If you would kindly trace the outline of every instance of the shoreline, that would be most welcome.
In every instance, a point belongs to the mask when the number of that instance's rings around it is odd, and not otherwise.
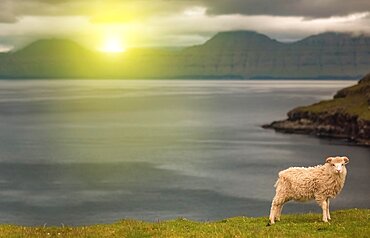
[[[311,105],[299,107],[292,110],[287,113],[288,118],[284,120],[274,121],[272,123],[261,126],[266,129],[273,129],[278,132],[294,134],[301,134],[314,135],[322,138],[324,137],[336,139],[344,139],[359,145],[366,146],[370,146],[370,72],[360,80],[357,84],[340,90],[334,95],[333,99],[319,102]]]
[[[370,140],[364,140],[353,138],[348,137],[345,135],[335,134],[331,134],[323,132],[319,132],[314,128],[307,127],[307,128],[303,127],[298,123],[293,122],[288,120],[283,120],[279,121],[274,121],[271,123],[262,125],[261,127],[265,129],[270,129],[274,130],[279,133],[304,135],[311,136],[322,139],[329,139],[334,140],[341,141],[347,145],[354,146],[370,147]]]

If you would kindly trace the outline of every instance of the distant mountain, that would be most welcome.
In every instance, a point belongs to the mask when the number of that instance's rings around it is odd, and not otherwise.
[[[325,33],[309,37],[293,43],[281,43],[262,34],[251,31],[233,31],[231,32],[220,32],[203,44],[175,51],[160,49],[134,49],[111,58],[105,54],[88,50],[73,41],[56,39],[42,40],[33,43],[18,51],[0,55],[0,78],[238,78],[242,79],[255,78],[358,78],[370,69],[370,37],[363,35],[354,36],[342,33]]]
[[[60,39],[50,39],[46,40],[40,40],[32,43],[24,48],[17,51],[8,53],[2,57],[0,57],[0,78],[60,78],[64,77],[68,78],[79,77],[92,76],[90,67],[91,61],[95,61],[97,54],[94,52],[90,51],[73,41]]]
[[[248,51],[263,50],[274,49],[275,47],[279,47],[284,44],[270,38],[262,34],[256,32],[250,31],[235,31],[231,32],[222,32],[218,33],[204,44],[199,46],[191,47],[185,50],[188,52],[199,52],[204,51],[216,53],[224,53],[225,51],[232,52]]]
[[[187,70],[189,74],[192,72],[197,72],[202,75],[208,75],[211,73],[215,75],[234,75],[235,77],[248,78],[318,78],[359,77],[367,72],[370,67],[370,37],[362,36],[352,37],[351,35],[340,33],[326,33],[309,37],[297,42],[289,43],[282,43],[271,39],[264,35],[253,32],[227,32],[219,33],[214,37],[201,46],[191,47],[184,50],[182,62],[189,62]]]
[[[33,57],[37,56],[42,57],[79,57],[93,54],[92,52],[83,47],[74,41],[62,39],[51,39],[43,40],[39,40],[13,53],[13,56],[20,57]]]

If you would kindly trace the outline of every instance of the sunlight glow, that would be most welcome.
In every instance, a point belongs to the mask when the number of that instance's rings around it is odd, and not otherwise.
[[[121,39],[118,37],[117,37],[110,36],[105,39],[101,48],[101,51],[109,53],[120,53],[125,51],[126,49],[123,44],[122,39]]]

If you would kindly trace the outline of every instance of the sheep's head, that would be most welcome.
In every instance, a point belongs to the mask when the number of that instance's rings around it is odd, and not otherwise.
[[[330,170],[334,173],[339,174],[346,173],[346,170],[345,165],[349,163],[349,158],[344,156],[338,156],[334,157],[328,157],[326,160],[326,162],[329,166]]]

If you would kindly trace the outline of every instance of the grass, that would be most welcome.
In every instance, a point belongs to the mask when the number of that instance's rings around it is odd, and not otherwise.
[[[361,119],[366,120],[370,120],[370,74],[365,78],[368,79],[361,82],[353,86],[342,89],[339,93],[344,97],[335,98],[331,100],[324,101],[308,106],[297,108],[297,110],[310,112],[315,113],[343,113],[351,115],[356,116]]]
[[[332,112],[339,112],[346,113],[350,115],[355,115],[362,119],[366,120],[370,120],[370,111],[368,102],[366,97],[361,95],[350,96],[345,98],[341,98],[330,100],[320,102],[309,106],[303,107],[298,108],[298,110],[311,112],[315,113]]]
[[[131,220],[124,220],[114,224],[72,227],[28,227],[9,225],[0,225],[0,237],[108,237],[125,237],[129,238],[162,237],[198,237],[202,238],[215,237],[370,237],[370,209],[352,209],[332,212],[332,220],[329,224],[321,222],[321,214],[303,214],[283,215],[281,221],[272,226],[266,226],[267,222],[267,217],[254,218],[242,217],[237,217],[215,222],[198,222],[181,219],[151,223],[147,222]]]

